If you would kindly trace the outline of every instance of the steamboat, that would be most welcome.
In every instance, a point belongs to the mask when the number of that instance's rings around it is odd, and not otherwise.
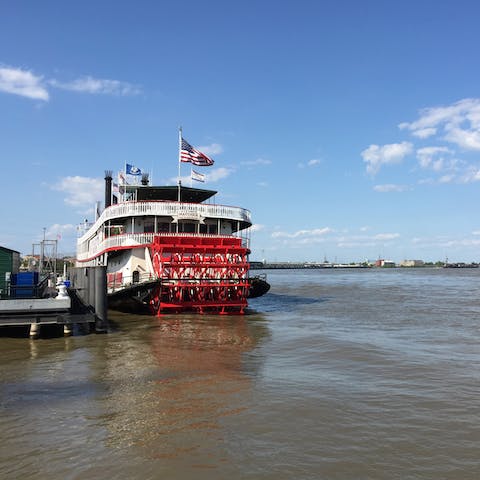
[[[85,221],[78,239],[76,266],[106,265],[109,308],[122,311],[153,314],[191,312],[200,313],[243,314],[248,304],[247,298],[262,295],[270,288],[264,278],[249,278],[250,228],[252,224],[250,211],[241,207],[221,205],[214,203],[216,191],[182,186],[180,180],[177,186],[150,186],[148,174],[142,174],[140,183],[131,185],[124,183],[116,195],[112,193],[112,171],[105,171],[105,207],[92,224]]]

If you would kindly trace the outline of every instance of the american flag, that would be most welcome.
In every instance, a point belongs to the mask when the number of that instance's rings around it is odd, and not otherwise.
[[[181,141],[181,147],[180,158],[182,162],[189,162],[195,165],[200,166],[210,166],[214,164],[214,161],[208,156],[192,147],[187,141],[182,138]]]

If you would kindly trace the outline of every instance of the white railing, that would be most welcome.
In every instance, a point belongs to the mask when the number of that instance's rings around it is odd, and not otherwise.
[[[111,220],[128,217],[145,216],[170,216],[180,219],[195,219],[200,220],[206,218],[216,218],[244,222],[251,224],[251,214],[249,210],[239,207],[190,203],[185,203],[162,201],[147,201],[133,202],[134,201],[113,205],[104,210],[100,216],[94,224],[87,224],[90,228],[85,232],[80,241],[83,242],[86,238],[91,237],[100,226],[106,221]]]
[[[77,251],[77,261],[87,261],[92,259],[111,249],[119,248],[132,247],[143,245],[148,245],[152,243],[155,236],[174,236],[179,237],[183,236],[188,237],[195,236],[205,238],[222,238],[220,237],[232,238],[229,235],[225,236],[221,235],[205,234],[177,233],[140,233],[136,234],[124,234],[107,237],[102,240],[98,237],[94,241],[79,243]],[[242,239],[242,247],[249,248],[249,238],[237,237]]]

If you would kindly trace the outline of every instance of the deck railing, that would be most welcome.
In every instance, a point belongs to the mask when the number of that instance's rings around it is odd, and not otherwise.
[[[195,219],[199,220],[203,218],[218,218],[249,223],[251,223],[251,214],[249,210],[239,207],[220,205],[214,205],[191,203],[185,203],[162,201],[133,201],[112,205],[104,210],[100,216],[94,224],[86,223],[85,226],[90,230],[85,235],[92,233],[91,228],[110,220],[118,219],[127,217],[144,216],[170,216],[180,219]]]
[[[120,248],[125,248],[151,244],[155,236],[174,236],[179,237],[183,236],[187,237],[191,237],[192,233],[137,233],[135,234],[123,234],[110,236],[102,239],[95,237],[95,241],[90,242],[85,242],[78,247],[77,256],[77,261],[87,261],[94,258],[102,253],[111,249]],[[230,236],[207,234],[195,234],[194,236],[206,238],[232,238]],[[243,247],[249,248],[249,238],[241,238]]]

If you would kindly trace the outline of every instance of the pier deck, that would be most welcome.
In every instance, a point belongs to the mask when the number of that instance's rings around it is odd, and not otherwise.
[[[26,299],[20,299],[0,300],[0,326],[17,326],[28,325],[33,323],[40,324],[58,324],[81,323],[93,322],[95,319],[93,313],[87,313],[77,314],[71,313],[71,299],[68,297],[59,299],[55,298],[38,299],[34,298]]]

